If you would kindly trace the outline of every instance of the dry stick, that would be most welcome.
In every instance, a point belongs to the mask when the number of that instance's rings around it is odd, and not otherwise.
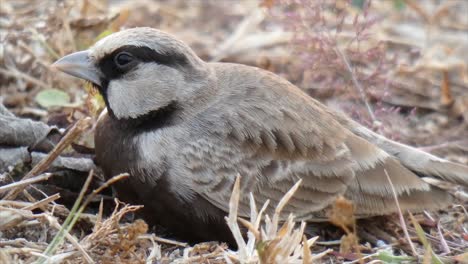
[[[458,140],[450,141],[438,144],[431,145],[420,147],[417,148],[420,150],[422,150],[426,152],[432,152],[440,149],[453,147],[462,148],[459,146],[463,146],[464,144],[468,144],[468,140],[460,139],[462,140]]]
[[[29,190],[23,190],[23,194],[27,200],[33,203],[35,203],[38,201],[27,191]],[[46,209],[42,207],[40,208],[44,211],[46,211]]]
[[[15,238],[17,239],[9,240],[1,240],[0,243],[0,248],[4,249],[6,246],[10,246],[10,249],[15,248],[25,247],[29,247],[33,249],[41,250],[45,247],[43,245],[28,241],[24,238]]]
[[[347,69],[349,72],[351,76],[352,81],[354,85],[358,90],[362,100],[364,103],[374,124],[375,125],[377,121],[372,108],[368,101],[367,97],[364,90],[362,86],[356,78],[353,69],[350,64],[348,60],[344,54],[337,45],[335,51],[342,59],[345,64]]]
[[[145,234],[138,236],[138,239],[145,239],[149,240],[153,239],[154,241],[166,244],[173,245],[181,247],[186,247],[189,245],[186,243],[180,242],[173,240],[168,239],[157,236],[154,234]]]
[[[127,173],[123,173],[118,175],[117,175],[108,180],[98,188],[95,190],[90,194],[88,196],[83,203],[79,209],[78,211],[81,215],[81,213],[88,204],[93,200],[95,196],[103,190],[107,188],[116,182],[129,177],[130,175]]]
[[[415,2],[412,0],[404,0],[405,4],[408,6],[412,9],[422,17],[426,23],[430,22],[431,18],[429,14],[416,2]]]
[[[395,201],[398,211],[400,223],[402,225],[403,231],[408,242],[411,248],[413,255],[413,256],[417,257],[418,255],[413,244],[409,235],[407,227],[401,210],[396,192],[394,188],[394,186],[390,177],[386,169],[384,167],[384,172],[390,185],[392,191],[393,197]]]
[[[55,194],[47,197],[41,200],[23,208],[20,209],[25,210],[33,210],[39,207],[45,206],[46,205],[60,198],[60,194],[58,193]]]
[[[62,9],[61,16],[62,14],[61,20],[62,18],[62,24],[65,32],[64,33],[65,36],[68,40],[71,45],[73,50],[76,50],[77,48],[75,39],[74,39],[72,31],[70,25],[70,19],[68,15],[69,12],[72,7],[72,6],[69,7],[65,9]]]
[[[42,46],[46,48],[47,52],[56,60],[62,57],[45,41],[35,29],[33,29],[29,31],[32,33],[33,37],[33,39],[39,42]]]
[[[54,174],[50,173],[44,173],[44,174],[34,177],[28,179],[24,179],[20,181],[11,183],[0,187],[0,194],[14,188],[23,187],[26,185],[27,185],[41,181],[46,180],[52,176]]]
[[[441,95],[440,102],[442,105],[443,106],[447,107],[451,106],[454,102],[454,99],[451,90],[451,85],[450,80],[449,73],[447,70],[443,70],[443,79],[441,85]]]
[[[90,127],[91,123],[91,118],[88,117],[77,121],[73,127],[70,130],[61,140],[47,156],[43,159],[27,174],[20,180],[22,181],[28,179],[37,175],[41,173],[46,170],[49,166],[74,140],[86,130]],[[24,188],[24,186],[18,186],[17,188],[12,190],[3,198],[13,200]]]
[[[264,18],[264,13],[262,8],[256,8],[246,17],[240,23],[230,37],[224,41],[214,53],[211,60],[212,62],[216,62],[220,60],[225,56],[227,51],[231,49],[245,34],[248,30],[250,28],[259,24]]]
[[[37,63],[39,64],[45,69],[50,71],[51,70],[50,65],[50,63],[43,61],[34,51],[23,42],[19,42],[18,45],[20,49],[25,52],[32,56]]]
[[[464,252],[456,247],[460,246],[457,243],[450,241],[446,241],[452,251],[457,251]],[[432,242],[439,242],[438,238],[432,235],[428,234],[426,234],[427,238]],[[416,230],[410,226],[409,228],[408,226],[408,230],[412,232],[412,233],[416,233]],[[394,223],[396,223],[395,221]]]
[[[444,253],[449,254],[451,253],[450,247],[449,247],[445,238],[444,237],[442,232],[440,220],[437,223],[437,229],[441,244],[441,247],[444,251]]]
[[[97,230],[102,226],[103,212],[103,198],[101,198],[100,202],[97,217],[94,226],[93,230]]]
[[[187,262],[184,263],[209,263],[207,259],[212,258],[219,257],[221,253],[225,252],[220,250],[223,250],[219,248],[216,248],[213,252],[205,254],[198,256],[194,256],[186,258],[183,259]]]
[[[34,203],[22,201],[10,200],[6,200],[0,199],[0,206],[12,207],[16,209],[20,208],[21,209],[23,207],[32,205]]]
[[[146,258],[146,263],[158,263],[160,259],[161,261],[162,256],[161,249],[161,245],[160,247],[152,238],[149,239],[152,244],[151,250],[149,254]]]
[[[34,198],[28,191],[29,190],[23,190],[23,194],[30,202],[39,205],[36,207],[39,207],[42,211],[46,212],[48,209],[46,208],[47,204],[45,204],[41,203]],[[41,190],[37,188],[33,185],[31,185],[31,189],[33,189],[37,191],[46,197],[46,198],[41,201],[43,201],[49,199],[50,197]],[[57,199],[60,198],[59,196]],[[31,208],[30,210],[32,210]]]
[[[460,207],[463,211],[466,216],[468,216],[468,212],[466,208],[465,209],[464,205],[460,204],[456,204],[452,207],[457,208],[455,207]]]
[[[3,69],[0,68],[0,73],[5,75],[19,79],[23,79],[38,86],[47,89],[51,86],[37,79],[19,71],[15,69],[11,69],[7,70]]]

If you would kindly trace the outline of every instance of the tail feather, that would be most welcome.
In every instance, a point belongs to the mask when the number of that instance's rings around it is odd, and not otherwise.
[[[424,210],[434,210],[444,208],[453,203],[453,196],[446,192],[446,191],[432,185],[429,191],[413,191],[410,193],[406,193],[398,196],[398,204],[402,212],[410,211],[415,212],[420,212]],[[348,189],[348,190],[345,196],[349,199],[351,199],[355,205],[356,211],[355,213],[357,217],[365,217],[388,214],[397,212],[398,208],[395,199],[392,197],[383,197],[375,195],[363,193],[356,190]]]
[[[413,147],[396,142],[389,139],[376,133],[353,121],[348,120],[347,127],[355,134],[365,139],[379,147],[389,154],[397,158],[405,167],[419,175],[439,178],[440,179],[468,187],[468,166],[448,161]]]

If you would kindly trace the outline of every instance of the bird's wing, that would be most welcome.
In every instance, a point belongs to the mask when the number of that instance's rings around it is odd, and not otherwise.
[[[413,172],[422,178],[435,178],[468,187],[468,166],[448,161],[435,156],[410,146],[396,142],[376,133],[354,121],[346,117],[341,113],[334,113],[335,119],[357,136],[366,140],[377,146],[389,154],[408,170]],[[435,209],[444,207],[452,202],[452,197],[446,192],[433,185],[429,185],[429,189],[426,188],[421,190],[399,195],[399,203],[401,208],[406,209]],[[364,215],[372,214],[377,208],[381,208],[382,214],[392,212],[397,210],[393,197],[384,196],[376,198],[375,194],[364,193],[359,190],[359,186],[356,181],[349,188],[346,195],[360,205],[360,214]],[[393,174],[390,174],[393,182],[395,181]]]
[[[352,120],[348,119],[339,113],[335,113],[337,119],[343,120],[342,124],[355,134],[369,141],[397,158],[404,166],[422,176],[435,177],[450,182],[462,185],[468,187],[468,165],[459,164],[445,160],[413,147],[396,142],[376,133]]]
[[[197,126],[192,129],[191,140],[186,142],[180,153],[186,170],[183,174],[190,175],[195,191],[202,194],[207,200],[226,211],[234,182],[238,174],[241,176],[241,185],[242,195],[240,203],[240,215],[247,216],[249,211],[248,194],[252,192],[260,206],[268,199],[271,205],[276,205],[286,192],[302,177],[303,182],[284,212],[293,212],[297,215],[321,209],[330,203],[339,195],[344,193],[347,186],[354,176],[353,165],[349,150],[344,142],[346,138],[346,132],[341,129],[339,125],[331,120],[327,122],[318,113],[310,114],[308,118],[299,114],[287,104],[283,106],[268,107],[257,103],[238,105],[228,109],[226,104],[212,107],[210,111],[198,117]],[[375,157],[371,156],[369,160],[370,164]],[[230,101],[234,104],[242,102]]]
[[[197,115],[188,133],[180,146],[180,154],[179,175],[191,175],[184,178],[192,180],[192,188],[218,207],[226,211],[234,182],[237,175],[241,175],[241,199],[239,207],[240,216],[248,216],[248,193],[253,192],[259,206],[269,199],[272,209],[286,192],[301,178],[303,182],[284,211],[309,220],[318,217],[313,213],[325,208],[332,203],[337,196],[344,194],[357,202],[357,206],[363,208],[358,214],[366,215],[381,214],[388,204],[377,202],[386,199],[392,202],[393,191],[386,174],[390,177],[396,194],[403,197],[412,193],[431,193],[431,187],[416,175],[401,165],[399,161],[366,140],[357,136],[341,125],[328,109],[289,83],[267,73],[260,73],[266,76],[243,86],[236,86],[223,94],[219,95],[221,99],[213,103],[209,109]]]

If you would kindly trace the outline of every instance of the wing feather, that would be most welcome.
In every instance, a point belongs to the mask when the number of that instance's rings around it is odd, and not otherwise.
[[[437,208],[450,200],[449,195],[438,189],[430,186],[414,173],[400,157],[398,152],[390,149],[390,153],[368,141],[371,136],[354,131],[350,120],[333,112],[291,84],[269,73],[259,72],[253,77],[244,76],[244,84],[230,78],[209,108],[199,113],[193,120],[189,130],[180,141],[180,153],[183,163],[178,165],[187,179],[193,181],[193,189],[222,210],[228,211],[229,199],[236,176],[241,175],[241,197],[239,212],[241,216],[249,216],[249,192],[254,193],[258,207],[270,199],[270,211],[287,191],[301,178],[303,182],[285,210],[284,213],[293,213],[301,219],[310,220],[320,220],[325,218],[327,208],[339,195],[344,195],[356,202],[358,215],[377,215],[395,210],[392,187],[388,179],[389,176],[394,190],[401,200],[402,209],[412,209]],[[243,71],[243,67],[238,67],[238,75],[249,75],[253,70]],[[229,75],[235,74],[231,64]],[[439,199],[436,203],[431,197]]]

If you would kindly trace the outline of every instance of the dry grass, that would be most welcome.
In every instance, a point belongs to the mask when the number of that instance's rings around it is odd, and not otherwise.
[[[327,104],[350,113],[355,118],[386,135],[414,145],[425,146],[427,150],[455,161],[468,164],[468,115],[467,38],[468,22],[465,15],[468,5],[463,1],[373,1],[360,9],[352,6],[348,0],[292,1],[287,0],[254,2],[194,1],[189,6],[183,1],[123,1],[109,5],[100,0],[33,1],[3,0],[0,6],[0,99],[15,115],[43,121],[66,128],[89,116],[87,124],[78,129],[61,130],[61,142],[34,167],[22,166],[0,168],[0,195],[4,195],[0,201],[0,263],[247,263],[396,262],[467,262],[468,234],[466,203],[458,204],[446,211],[428,212],[407,218],[405,212],[368,225],[369,231],[361,233],[353,215],[353,204],[345,200],[337,200],[330,214],[330,221],[340,227],[343,233],[323,229],[319,236],[306,237],[307,227],[305,223],[296,223],[293,216],[280,220],[281,210],[298,186],[299,181],[276,207],[274,215],[264,215],[264,208],[255,208],[255,194],[251,194],[251,219],[238,219],[236,209],[240,193],[237,181],[231,198],[229,215],[226,220],[235,236],[239,248],[236,252],[219,243],[204,243],[191,245],[156,236],[142,220],[132,220],[132,214],[140,207],[106,199],[106,194],[98,194],[113,181],[92,186],[100,178],[90,172],[87,182],[77,179],[78,188],[74,206],[63,206],[62,199],[66,192],[41,193],[34,183],[60,177],[55,171],[49,171],[51,163],[58,155],[66,156],[83,155],[77,149],[93,148],[93,130],[87,128],[96,121],[100,102],[92,92],[75,79],[51,72],[48,67],[56,59],[70,52],[85,48],[101,37],[126,26],[147,25],[174,33],[187,42],[206,60],[232,61],[263,67],[282,75]],[[69,100],[54,106],[39,105],[37,94],[58,87],[69,96]],[[400,10],[394,7],[394,2],[401,2],[405,8]],[[249,230],[245,241],[241,234],[243,228]],[[388,236],[387,244],[378,239]],[[466,195],[457,188],[459,196]]]
[[[239,180],[239,176],[235,183],[230,202],[230,210],[229,215],[226,220],[234,235],[237,244],[239,248],[237,252],[227,252],[225,256],[228,262],[233,261],[244,263],[313,263],[331,251],[330,249],[315,255],[311,254],[310,248],[319,237],[314,237],[310,239],[306,239],[304,233],[306,222],[301,222],[299,228],[294,220],[294,216],[290,215],[286,221],[280,221],[280,217],[282,210],[289,200],[293,195],[301,183],[300,179],[284,196],[277,205],[274,214],[271,218],[267,215],[263,218],[263,212],[267,208],[269,201],[266,202],[259,212],[257,210],[254,195],[250,192],[250,208],[251,206],[250,221],[237,218],[237,209],[240,195]],[[248,229],[247,243],[242,236],[241,230],[238,224],[239,222]]]

